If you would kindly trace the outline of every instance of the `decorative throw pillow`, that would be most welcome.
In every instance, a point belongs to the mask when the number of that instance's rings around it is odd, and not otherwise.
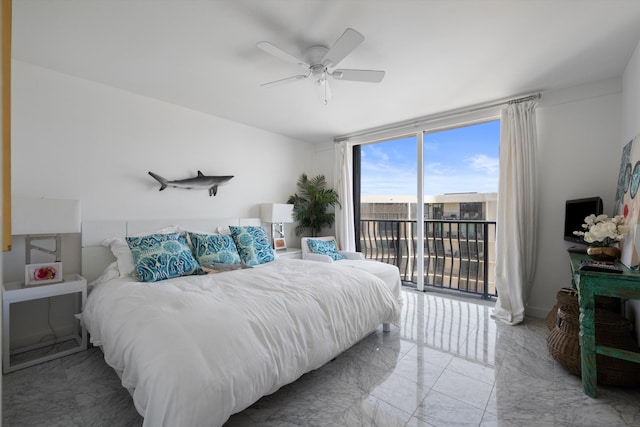
[[[252,266],[261,264],[272,261],[276,258],[273,250],[270,245],[267,235],[263,228],[258,226],[230,226],[231,234],[239,253],[241,260],[247,264]]]
[[[334,240],[327,241],[318,239],[308,239],[307,244],[311,252],[313,253],[330,256],[334,260],[341,260],[346,258],[345,256],[339,253],[336,244]]]
[[[200,265],[209,264],[240,264],[241,260],[232,237],[228,235],[212,234],[202,234],[189,232],[189,237],[191,241],[195,257]]]
[[[154,282],[171,278],[202,273],[200,266],[193,256],[183,233],[174,233],[170,234],[155,234],[139,237],[125,237],[131,250],[137,273],[143,282]]]
[[[117,265],[120,273],[120,277],[132,276],[137,277],[136,268],[130,248],[124,237],[114,237],[110,239],[105,239],[101,244],[110,248],[117,261]],[[130,237],[140,237],[153,234],[166,234],[177,233],[181,231],[180,226],[169,226],[155,230],[151,230],[147,232],[131,234]]]

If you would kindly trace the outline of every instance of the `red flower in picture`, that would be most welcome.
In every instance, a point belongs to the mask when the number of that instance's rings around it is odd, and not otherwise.
[[[49,280],[55,279],[57,275],[57,272],[55,268],[51,266],[46,266],[44,267],[40,267],[34,270],[32,277],[34,281]]]

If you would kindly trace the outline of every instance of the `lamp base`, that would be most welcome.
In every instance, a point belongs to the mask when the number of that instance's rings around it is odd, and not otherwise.
[[[25,264],[31,264],[31,260],[32,250],[36,250],[43,253],[54,256],[56,261],[61,261],[62,236],[59,234],[52,234],[48,235],[26,235],[25,240]],[[55,240],[55,249],[51,250],[34,243],[35,241],[50,240]]]
[[[274,249],[278,250],[282,249],[286,249],[286,245],[284,235],[284,223],[272,223],[272,240]]]

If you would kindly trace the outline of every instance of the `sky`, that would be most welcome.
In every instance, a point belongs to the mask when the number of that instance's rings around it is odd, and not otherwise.
[[[436,195],[448,193],[475,192],[481,193],[498,191],[499,142],[500,122],[498,120],[470,126],[425,134],[424,139],[424,195]],[[388,141],[361,146],[361,195],[416,195],[417,184],[416,137],[411,136]]]

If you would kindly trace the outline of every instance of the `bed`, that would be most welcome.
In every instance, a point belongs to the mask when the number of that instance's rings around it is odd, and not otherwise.
[[[374,275],[352,268],[303,260],[277,259],[257,266],[210,274],[184,276],[146,283],[133,276],[120,274],[119,262],[101,242],[106,238],[162,229],[167,223],[182,224],[180,229],[219,230],[220,225],[235,224],[239,227],[260,224],[258,219],[228,219],[213,221],[179,220],[163,221],[91,221],[83,224],[83,272],[92,284],[82,317],[93,344],[101,347],[107,364],[115,370],[132,396],[137,410],[144,418],[144,426],[220,426],[233,414],[242,411],[262,397],[295,380],[305,373],[320,367],[385,323],[398,323],[399,307],[397,298],[385,283]]]

